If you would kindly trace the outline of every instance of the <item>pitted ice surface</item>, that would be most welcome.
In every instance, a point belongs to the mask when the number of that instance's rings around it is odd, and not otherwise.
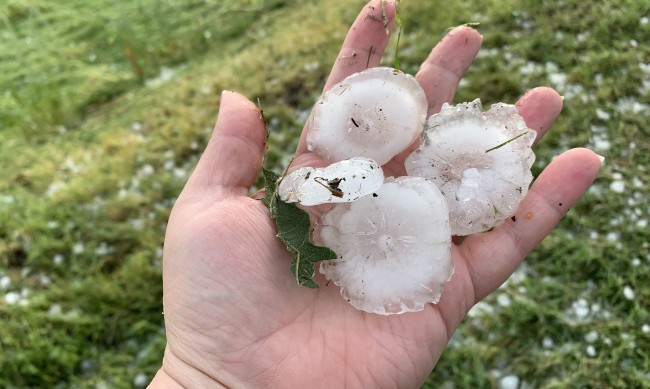
[[[336,252],[339,259],[322,262],[319,271],[341,288],[341,293],[355,308],[368,312],[387,315],[422,310],[427,303],[438,303],[444,286],[454,272],[451,256],[451,236],[448,219],[449,215],[445,199],[435,185],[421,177],[401,177],[394,180],[391,176],[377,192],[352,203],[338,204],[322,217],[322,225],[316,232],[318,241]]]
[[[452,235],[467,235],[489,230],[513,214],[527,192],[533,178],[530,168],[536,158],[531,148],[537,133],[528,127],[514,106],[498,103],[484,113],[479,99],[472,102],[451,106],[445,103],[439,113],[430,117],[423,135],[422,145],[407,158],[405,164],[408,175],[424,177],[434,182],[448,201]]]
[[[338,162],[324,168],[302,167],[283,177],[278,186],[278,193],[281,200],[287,202],[298,202],[303,205],[309,206],[327,203],[338,203],[354,201],[364,196],[371,194],[381,187],[384,181],[383,171],[377,162],[367,158],[351,158],[351,159]]]
[[[355,157],[366,157],[374,160],[383,165],[414,142],[423,130],[428,106],[426,96],[415,78],[392,68],[380,67],[369,69],[352,75],[335,85],[317,101],[311,114],[307,142],[308,149],[322,157],[331,161],[338,161]]]

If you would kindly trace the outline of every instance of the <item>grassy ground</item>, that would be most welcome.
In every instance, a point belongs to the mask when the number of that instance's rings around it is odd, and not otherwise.
[[[160,273],[162,239],[169,211],[210,135],[221,89],[237,90],[261,101],[271,129],[270,162],[279,169],[285,164],[348,27],[363,2],[342,0],[140,1],[9,0],[0,5],[0,328],[0,387],[142,387],[159,366],[164,345]],[[485,46],[460,88],[457,102],[480,97],[485,103],[514,102],[524,91],[538,85],[553,85],[565,98],[565,110],[537,154],[536,172],[562,150],[577,146],[591,146],[607,158],[601,177],[575,209],[499,291],[475,308],[454,337],[425,387],[498,387],[517,380],[521,387],[650,387],[650,254],[648,170],[650,166],[650,48],[650,3],[633,0],[604,0],[596,4],[575,0],[541,2],[530,0],[448,1],[444,2],[402,2],[404,28],[400,58],[404,70],[412,74],[447,27],[467,22],[480,22]]]

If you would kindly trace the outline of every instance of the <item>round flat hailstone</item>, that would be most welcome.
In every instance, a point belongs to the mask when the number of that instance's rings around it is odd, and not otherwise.
[[[483,112],[480,99],[471,102],[451,106],[445,103],[439,113],[430,117],[425,130],[421,147],[408,157],[405,164],[408,175],[424,177],[435,183],[446,198],[449,206],[451,229],[453,235],[467,235],[488,230],[512,215],[527,192],[533,177],[530,170],[535,158],[531,147],[537,133],[528,127],[514,106],[500,103]]]
[[[334,86],[318,99],[310,116],[311,125],[306,137],[308,149],[329,160],[337,161],[354,157],[368,157],[383,165],[413,143],[422,132],[426,118],[428,103],[424,92],[414,77],[391,68],[377,67],[353,74]]]
[[[383,171],[377,162],[367,158],[353,158],[335,163],[325,168],[317,168],[305,167],[297,169],[282,179],[278,187],[278,193],[281,200],[287,202],[298,202],[303,205],[309,206],[330,203],[350,202],[372,193],[381,187],[384,181]]]
[[[435,185],[421,177],[401,177],[394,180],[391,176],[373,196],[367,196],[355,202],[335,205],[322,219],[322,225],[314,238],[337,253],[338,259],[321,262],[320,272],[340,287],[342,296],[356,308],[367,312],[386,315],[422,310],[427,303],[437,303],[442,293],[444,285],[451,277],[453,270],[451,255],[451,236],[448,219],[449,215],[445,199]]]

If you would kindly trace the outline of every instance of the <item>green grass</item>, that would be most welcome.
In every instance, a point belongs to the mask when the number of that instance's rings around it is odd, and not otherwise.
[[[309,109],[317,97],[348,26],[363,3],[340,0],[153,1],[79,1],[9,0],[0,5],[0,287],[0,387],[130,387],[138,373],[151,378],[161,361],[164,346],[160,270],[162,237],[171,206],[205,145],[215,120],[221,89],[239,90],[252,99],[259,98],[271,127],[269,163],[278,170],[287,162]],[[468,22],[480,22],[485,45],[456,96],[458,102],[480,97],[486,105],[500,101],[513,102],[526,90],[539,85],[554,85],[566,97],[564,112],[539,149],[535,173],[565,148],[593,146],[608,159],[597,183],[546,241],[534,251],[512,279],[469,315],[424,387],[496,387],[504,375],[515,375],[530,387],[649,387],[650,373],[650,288],[649,206],[650,130],[647,123],[650,100],[650,23],[642,16],[650,14],[650,4],[632,0],[608,0],[593,4],[576,0],[541,2],[529,0],[450,1],[444,3],[403,1],[400,64],[411,74],[448,27]],[[390,49],[384,63],[394,64]],[[627,286],[635,295],[629,300],[624,291]],[[621,194],[614,190],[621,182],[626,188]]]

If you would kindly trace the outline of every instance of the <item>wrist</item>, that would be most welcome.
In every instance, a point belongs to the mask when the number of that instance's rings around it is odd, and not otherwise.
[[[185,388],[175,380],[162,368],[157,371],[157,372],[153,379],[147,388],[154,389],[164,388],[167,389],[180,389]]]
[[[227,386],[200,370],[186,363],[179,358],[167,347],[165,353],[163,360],[163,366],[159,369],[148,387],[152,389],[173,389],[196,388],[227,388]]]

